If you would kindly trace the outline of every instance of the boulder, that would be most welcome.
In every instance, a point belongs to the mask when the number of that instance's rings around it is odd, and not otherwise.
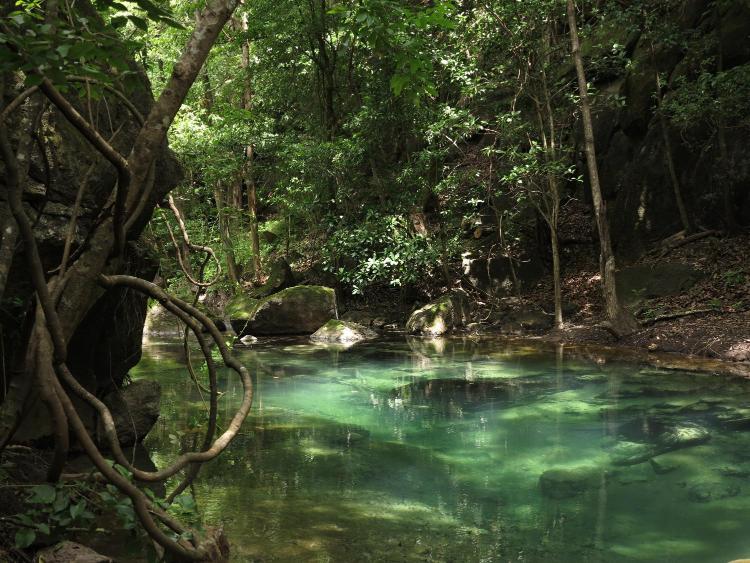
[[[664,263],[633,266],[618,272],[616,280],[618,294],[626,305],[632,306],[645,299],[664,297],[681,293],[691,288],[703,277],[703,273],[689,265],[680,263]]]
[[[52,546],[41,550],[34,556],[34,563],[111,563],[113,560],[83,545],[70,541],[63,541]]]
[[[557,500],[571,498],[581,494],[597,485],[599,480],[601,471],[594,467],[582,466],[571,468],[556,468],[545,471],[539,478],[539,485],[543,496]]]
[[[312,334],[329,320],[337,317],[336,295],[333,289],[321,286],[295,286],[258,300],[243,294],[232,299],[226,308],[226,312],[237,335],[241,337],[248,334],[256,336],[275,335],[293,335]]]
[[[377,338],[379,334],[371,329],[353,322],[331,319],[324,325],[311,335],[310,339],[317,342],[332,343],[352,343]]]
[[[418,309],[411,314],[406,325],[406,331],[411,334],[420,334],[438,336],[464,326],[470,322],[470,307],[468,295],[464,291],[454,290]]]
[[[466,277],[473,286],[482,291],[496,295],[511,295],[515,293],[513,281],[513,276],[508,259],[504,257],[476,257],[469,254],[463,256],[462,262],[463,272]],[[522,260],[515,265],[515,275],[522,290],[532,288],[544,275],[544,270],[538,260]]]
[[[295,285],[294,275],[287,261],[281,257],[272,264],[268,279],[263,285],[248,292],[248,298],[259,299],[268,296]]]
[[[552,327],[553,323],[553,317],[536,308],[528,307],[510,313],[504,316],[498,323],[502,332],[511,334],[520,333],[528,331],[533,332],[538,332],[546,330]]]
[[[143,331],[145,337],[178,337],[183,335],[183,329],[178,318],[163,307],[159,302],[148,308]]]
[[[161,388],[158,382],[150,380],[139,380],[131,383],[122,389],[114,391],[105,397],[103,401],[110,410],[112,415],[121,445],[130,446],[142,441],[157,421],[160,411]],[[106,447],[108,444],[101,425],[97,432],[100,445]]]

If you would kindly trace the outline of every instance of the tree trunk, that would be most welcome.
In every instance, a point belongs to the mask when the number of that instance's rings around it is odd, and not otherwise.
[[[622,336],[633,333],[639,327],[633,315],[623,307],[618,298],[616,286],[616,264],[611,242],[605,201],[602,196],[597,164],[592,119],[586,79],[580,48],[576,19],[574,0],[567,0],[567,12],[573,57],[575,64],[578,82],[585,143],[585,150],[595,214],[600,242],[600,268],[603,293],[607,316],[613,330],[617,335]]]
[[[226,211],[224,191],[223,187],[219,181],[214,186],[214,197],[219,223],[220,237],[224,248],[227,272],[231,282],[237,286],[239,283],[239,269],[236,260],[230,232],[229,222],[226,216]]]

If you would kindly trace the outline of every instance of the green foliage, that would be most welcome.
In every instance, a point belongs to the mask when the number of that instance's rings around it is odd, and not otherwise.
[[[72,75],[89,78],[100,83],[111,84],[118,78],[127,86],[137,75],[128,63],[134,51],[138,50],[140,43],[133,33],[118,33],[113,30],[128,28],[142,33],[148,30],[149,21],[175,26],[181,26],[168,11],[148,0],[140,0],[124,3],[113,0],[99,0],[94,4],[97,10],[75,9],[64,3],[60,3],[60,16],[51,22],[45,16],[45,4],[38,0],[16,0],[15,9],[8,14],[0,37],[0,72],[24,72],[27,86],[38,85],[45,76],[64,93],[74,84],[81,95],[85,90],[81,83],[70,83],[66,77]],[[101,94],[100,84],[91,83],[88,91],[96,98]]]
[[[354,293],[361,293],[371,284],[386,283],[393,286],[413,284],[431,275],[434,269],[439,263],[441,255],[434,241],[428,237],[411,233],[404,216],[381,216],[369,215],[362,225],[337,230],[328,241],[324,250],[324,267],[335,275],[344,283],[351,287]]]

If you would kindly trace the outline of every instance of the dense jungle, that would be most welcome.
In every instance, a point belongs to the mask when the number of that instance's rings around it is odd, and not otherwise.
[[[750,151],[750,0],[0,0],[0,560],[15,563],[197,561],[738,562],[750,559]]]

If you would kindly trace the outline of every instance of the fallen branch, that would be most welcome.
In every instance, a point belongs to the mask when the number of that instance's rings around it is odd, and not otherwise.
[[[711,313],[717,310],[713,308],[706,308],[702,309],[696,309],[661,315],[641,321],[642,326],[650,326],[659,322],[676,319],[689,316]]]
[[[663,258],[668,255],[671,251],[701,239],[711,236],[716,236],[720,235],[719,231],[713,230],[706,231],[702,231],[688,236],[684,236],[684,230],[677,234],[682,234],[682,236],[678,236],[674,235],[662,242],[659,258]],[[665,243],[665,241],[670,241]]]

